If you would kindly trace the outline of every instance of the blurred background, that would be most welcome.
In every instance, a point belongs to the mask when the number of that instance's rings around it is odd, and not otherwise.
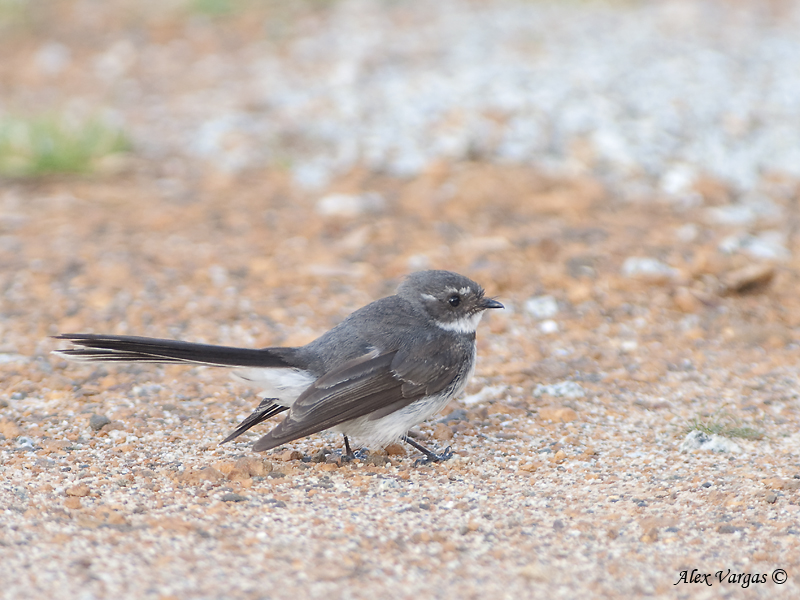
[[[169,0],[162,2],[1,0],[0,17],[4,57],[2,75],[3,147],[0,164],[4,175],[29,175],[89,167],[108,171],[121,165],[109,156],[129,149],[139,160],[160,161],[163,193],[178,196],[210,170],[233,177],[242,172],[284,168],[299,187],[320,190],[357,167],[398,177],[417,177],[438,161],[522,164],[569,176],[589,174],[620,184],[628,197],[656,189],[672,196],[689,195],[699,177],[714,177],[745,192],[756,186],[765,171],[800,176],[797,4],[786,0],[710,2],[704,0],[513,2],[371,2],[235,0]],[[73,139],[72,152],[43,157],[37,140],[46,133]]]

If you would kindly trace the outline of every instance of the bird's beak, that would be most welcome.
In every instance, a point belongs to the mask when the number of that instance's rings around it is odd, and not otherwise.
[[[481,309],[493,309],[504,308],[503,304],[493,299],[489,298],[484,298],[481,302]]]

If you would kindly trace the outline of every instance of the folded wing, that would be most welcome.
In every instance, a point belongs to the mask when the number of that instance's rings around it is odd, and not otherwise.
[[[403,352],[396,351],[380,354],[373,352],[348,362],[321,377],[296,399],[284,421],[255,443],[254,451],[264,451],[299,438],[325,430],[348,421],[369,415],[374,420],[402,408],[417,400],[445,389],[456,375],[458,369],[449,369],[446,365],[455,364],[447,358],[448,352],[436,354],[421,353],[422,359],[412,360]]]

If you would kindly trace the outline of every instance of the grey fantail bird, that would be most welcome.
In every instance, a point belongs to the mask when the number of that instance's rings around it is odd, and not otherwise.
[[[89,334],[63,334],[54,337],[72,342],[76,347],[55,352],[71,361],[179,363],[234,367],[234,377],[261,388],[264,400],[223,442],[230,441],[260,422],[287,410],[287,417],[254,444],[254,451],[264,451],[326,429],[344,434],[347,453],[352,456],[348,436],[368,445],[381,446],[402,439],[426,455],[428,461],[444,460],[452,456],[449,447],[439,456],[407,437],[408,429],[441,411],[453,397],[462,392],[474,370],[476,358],[476,329],[485,309],[504,308],[500,302],[484,296],[484,290],[472,280],[453,272],[435,270],[413,273],[398,287],[396,295],[379,299],[352,313],[341,323],[306,346],[247,349],[141,337]]]

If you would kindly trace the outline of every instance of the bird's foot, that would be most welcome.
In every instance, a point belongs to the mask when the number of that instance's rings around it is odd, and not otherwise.
[[[438,454],[432,451],[406,436],[403,436],[403,441],[407,443],[425,455],[425,458],[421,458],[414,462],[414,466],[427,465],[433,463],[442,462],[448,460],[453,457],[454,454],[449,445],[442,453]]]
[[[369,456],[369,452],[364,448],[359,449],[350,453],[346,453],[342,455],[342,462],[351,462],[355,460],[365,460]]]
[[[428,454],[426,454],[424,458],[417,459],[414,464],[414,467],[428,465],[432,463],[442,462],[448,460],[454,456],[450,446],[448,446],[442,453],[438,454],[431,452]]]
[[[341,458],[343,463],[350,462],[357,460],[364,460],[368,457],[369,453],[366,449],[362,448],[356,451],[353,451],[350,446],[347,436],[344,436],[344,443],[346,452],[342,454]]]

